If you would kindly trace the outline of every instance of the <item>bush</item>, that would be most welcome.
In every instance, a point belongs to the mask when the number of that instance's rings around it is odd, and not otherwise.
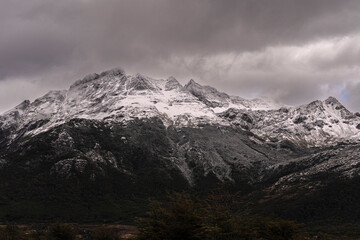
[[[154,239],[158,240],[165,239],[181,240],[185,239],[192,240],[197,240],[202,238],[199,235],[202,228],[202,222],[201,215],[199,211],[199,202],[187,195],[176,194],[170,197],[170,203],[165,207],[161,202],[151,202],[151,210],[149,213],[149,218],[142,218],[138,219],[139,227],[139,234],[138,239],[143,240],[149,240]]]
[[[75,240],[76,238],[76,233],[75,229],[71,226],[67,224],[62,224],[58,223],[49,228],[49,239],[54,240]]]
[[[302,235],[299,226],[293,222],[282,220],[274,220],[262,217],[252,216],[242,209],[240,205],[228,194],[212,195],[203,200],[191,196],[187,194],[181,194],[177,193],[168,197],[169,201],[165,203],[157,202],[152,202],[152,207],[147,218],[141,218],[137,219],[139,233],[138,240],[204,240],[236,240],[240,239],[289,240],[293,240],[297,239]]]
[[[260,222],[259,233],[259,237],[269,240],[281,240],[298,239],[300,236],[301,231],[300,230],[299,225],[298,225],[291,221],[280,220],[274,221],[276,220],[266,219],[258,219],[258,222]]]

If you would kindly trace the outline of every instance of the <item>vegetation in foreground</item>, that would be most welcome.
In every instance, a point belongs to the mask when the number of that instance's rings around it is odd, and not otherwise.
[[[117,227],[113,225],[103,226],[92,226],[84,225],[64,224],[59,223],[49,226],[29,226],[25,227],[22,225],[20,226],[10,225],[0,228],[0,240],[78,240],[82,239],[87,240],[112,240],[131,239],[135,239],[136,228],[130,226],[127,228],[123,228],[127,226],[122,226],[122,228]]]
[[[292,221],[263,217],[251,214],[242,203],[236,201],[237,197],[227,193],[219,193],[219,192],[203,198],[196,197],[187,193],[177,193],[169,195],[167,201],[152,201],[151,208],[146,217],[136,219],[137,227],[119,228],[123,225],[88,225],[64,224],[58,223],[50,226],[24,227],[14,225],[10,225],[0,228],[0,240],[76,240],[80,239],[93,240],[119,240],[123,239],[150,240],[306,240],[310,240],[357,239],[353,238],[340,237],[336,238],[330,235],[318,234],[313,235],[309,234],[304,230],[303,226]]]
[[[157,202],[153,202],[151,211],[148,213],[148,217],[138,219],[138,227],[139,231],[138,240],[158,240],[162,239],[175,240],[184,240],[182,239],[195,240],[206,239],[213,240],[258,239],[281,240],[304,239],[305,235],[300,226],[292,221],[268,219],[256,216],[250,216],[247,211],[241,208],[241,204],[235,201],[234,198],[227,194],[220,194],[212,195],[203,200],[186,194],[181,194],[177,193],[169,197],[169,201],[165,203]]]

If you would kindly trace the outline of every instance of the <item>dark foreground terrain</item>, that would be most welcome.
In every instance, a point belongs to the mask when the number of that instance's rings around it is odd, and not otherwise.
[[[23,225],[0,225],[0,240],[6,240],[10,239],[25,240],[56,239],[60,240],[91,239],[97,240],[104,239],[114,240],[119,239],[135,239],[137,232],[137,228],[133,226],[125,225],[100,225],[70,224],[62,224],[58,223],[56,224],[45,224]]]

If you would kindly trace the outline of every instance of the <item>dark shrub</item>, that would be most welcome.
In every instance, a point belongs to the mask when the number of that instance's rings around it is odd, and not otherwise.
[[[170,201],[167,205],[157,202],[153,202],[151,211],[149,213],[149,218],[138,219],[139,227],[139,235],[138,239],[148,240],[155,239],[166,239],[181,240],[185,239],[190,240],[198,240],[203,239],[199,235],[202,229],[202,224],[199,202],[186,194],[176,194],[170,197]]]
[[[71,226],[67,224],[61,224],[59,223],[49,228],[49,239],[54,240],[72,240],[76,239],[76,233],[75,229]]]
[[[270,219],[266,219],[268,220],[260,220],[261,224],[259,228],[259,235],[262,239],[273,240],[282,240],[299,239],[297,238],[299,235],[300,231],[299,226],[294,223],[294,222],[282,220],[275,221]]]

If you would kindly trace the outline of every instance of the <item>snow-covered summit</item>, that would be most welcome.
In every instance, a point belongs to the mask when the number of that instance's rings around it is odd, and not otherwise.
[[[322,144],[339,139],[345,139],[354,140],[359,139],[360,118],[350,112],[334,98],[330,97],[324,101],[315,101],[309,104],[296,107],[290,107],[265,99],[258,99],[248,100],[221,92],[210,86],[203,86],[191,79],[184,87],[173,76],[166,79],[154,79],[141,74],[131,75],[126,74],[122,69],[114,69],[98,74],[91,74],[72,84],[68,90],[58,91],[52,91],[32,102],[27,100],[0,116],[0,136],[6,136],[11,141],[22,135],[34,135],[75,118],[91,119],[109,122],[120,122],[125,124],[136,118],[147,118],[156,117],[161,119],[166,126],[184,127],[182,126],[196,127],[202,124],[230,125],[251,131],[267,139],[290,139],[312,145]]]

